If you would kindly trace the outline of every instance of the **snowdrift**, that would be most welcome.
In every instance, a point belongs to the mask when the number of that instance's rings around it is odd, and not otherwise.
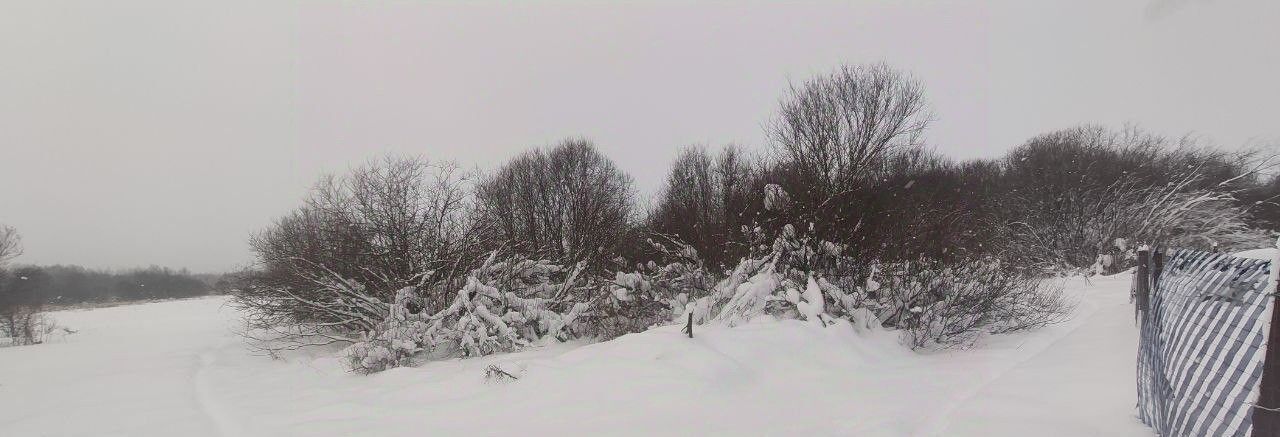
[[[823,327],[813,322],[759,318],[732,328],[716,325],[698,326],[691,340],[676,326],[662,327],[597,344],[557,343],[517,353],[437,361],[367,376],[349,372],[338,349],[303,350],[278,361],[252,354],[232,328],[238,315],[219,298],[56,313],[53,317],[80,332],[55,343],[34,347],[0,348],[0,435],[189,435],[193,436],[346,435],[850,435],[869,436],[949,435],[1151,435],[1133,417],[1133,363],[1136,340],[1128,298],[1128,275],[1071,281],[1066,288],[1081,302],[1072,321],[1026,334],[988,337],[974,350],[919,354],[902,347],[894,334],[846,325]],[[487,376],[491,367],[518,378]]]

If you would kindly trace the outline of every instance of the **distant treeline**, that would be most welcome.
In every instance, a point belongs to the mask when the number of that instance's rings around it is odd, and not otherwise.
[[[123,302],[193,297],[213,294],[222,275],[210,274],[194,274],[185,269],[174,269],[156,266],[120,271],[95,270],[73,265],[54,265],[50,266],[22,266],[11,269],[6,280],[15,283],[13,288],[22,288],[46,305],[70,305],[86,303]]]

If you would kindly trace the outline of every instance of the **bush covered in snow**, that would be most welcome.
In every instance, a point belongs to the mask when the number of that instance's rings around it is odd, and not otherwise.
[[[587,274],[581,263],[569,269],[545,260],[533,260],[516,255],[499,260],[496,253],[468,275],[465,284],[455,292],[452,302],[441,311],[431,314],[423,312],[422,291],[410,286],[400,290],[385,319],[366,332],[347,351],[352,369],[364,372],[374,372],[410,363],[414,357],[429,352],[439,355],[470,357],[513,351],[545,341],[563,341],[575,338],[609,339],[665,323],[682,314],[690,300],[705,295],[711,287],[709,274],[701,266],[692,248],[677,241],[667,240],[665,244],[651,241],[652,245],[665,254],[665,263],[652,262],[640,265],[632,272],[615,272],[612,278]]]
[[[775,233],[771,245],[758,244],[753,257],[745,259],[716,286],[714,293],[690,306],[695,321],[718,320],[731,325],[741,324],[761,315],[812,321],[828,325],[841,318],[857,324],[872,321],[902,331],[904,343],[913,348],[966,346],[982,333],[1001,333],[1034,328],[1061,321],[1070,308],[1059,291],[1041,277],[995,258],[947,262],[926,258],[909,262],[863,265],[841,245],[814,239],[811,232],[801,233],[788,223]],[[756,240],[770,232],[757,227],[749,231]]]
[[[391,304],[387,318],[365,334],[364,339],[351,345],[347,350],[350,368],[361,372],[370,373],[410,364],[414,356],[428,348],[432,344],[429,335],[429,319],[423,317],[421,312],[414,313],[411,308],[421,308],[417,291],[410,286],[397,291],[395,301]]]
[[[995,259],[984,259],[948,265],[930,259],[880,266],[870,283],[874,284],[868,304],[885,326],[901,330],[905,343],[913,348],[966,346],[983,333],[1003,333],[1035,328],[1060,321],[1069,313],[1070,305],[1061,294],[1061,289],[1039,277],[1020,272]]]
[[[432,317],[428,331],[432,344],[438,347],[445,345],[452,346],[463,356],[476,356],[515,350],[545,338],[565,340],[574,336],[572,325],[585,308],[585,304],[565,300],[576,285],[578,269],[567,269],[544,260],[533,260],[515,257],[505,261],[495,261],[492,257],[484,265],[473,271],[450,305]]]
[[[19,346],[41,344],[51,339],[67,334],[74,333],[71,329],[60,326],[53,318],[46,314],[27,310],[21,310],[4,316],[3,320],[0,320],[0,337],[8,338],[1,345]]]
[[[347,349],[352,369],[370,372],[407,364],[418,353],[435,350],[467,357],[514,351],[545,338],[565,340],[574,336],[571,325],[587,306],[582,303],[567,302],[564,297],[569,295],[576,282],[577,269],[567,269],[544,260],[532,260],[517,256],[498,261],[496,253],[468,275],[464,286],[457,290],[449,306],[434,314],[425,313],[422,298],[425,293],[413,286],[399,290],[386,319],[364,334],[364,338]]]
[[[639,332],[682,316],[690,303],[711,293],[714,285],[714,275],[705,268],[697,251],[690,245],[668,236],[656,235],[645,241],[656,255],[654,260],[636,265],[628,271],[616,271],[611,278],[596,278],[587,289],[591,294],[579,298],[589,303],[589,308],[582,320],[586,334],[601,339],[609,339],[629,333]]]
[[[590,310],[583,317],[584,332],[601,339],[609,339],[630,333],[643,331],[656,325],[670,321],[673,317],[674,309],[681,306],[679,295],[684,292],[674,286],[673,276],[679,275],[681,266],[676,264],[662,266],[647,264],[632,272],[616,272],[612,279],[594,279],[589,289],[594,291],[588,301]]]
[[[858,303],[857,290],[850,290],[852,294],[834,285],[826,279],[825,275],[839,272],[838,266],[848,261],[839,245],[799,235],[794,226],[787,224],[782,227],[770,245],[762,246],[756,257],[743,260],[727,280],[721,283],[722,295],[728,298],[719,317],[730,325],[742,323],[761,314],[770,314],[779,317],[818,321],[827,324],[835,317],[840,317],[850,312]],[[751,231],[759,235],[765,232],[758,227]]]

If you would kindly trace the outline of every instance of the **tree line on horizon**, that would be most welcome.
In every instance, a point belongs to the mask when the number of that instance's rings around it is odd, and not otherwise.
[[[84,304],[98,304],[197,297],[215,293],[220,281],[223,287],[227,285],[220,274],[195,274],[184,268],[176,269],[154,265],[146,267],[114,270],[85,268],[81,265],[20,265],[10,269],[10,276],[26,277],[32,289],[42,297],[45,304],[53,306],[72,306]]]
[[[157,266],[116,271],[96,270],[74,265],[10,265],[22,252],[21,237],[15,228],[0,225],[0,337],[16,345],[40,343],[56,326],[54,321],[43,315],[49,309],[194,297],[210,295],[220,288],[225,291],[230,284],[218,274],[194,274],[185,269],[178,270]]]

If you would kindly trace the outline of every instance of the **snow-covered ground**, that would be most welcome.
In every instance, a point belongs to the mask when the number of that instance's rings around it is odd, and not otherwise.
[[[80,332],[46,345],[0,348],[0,435],[240,436],[245,435],[738,435],[1152,436],[1134,417],[1134,368],[1136,332],[1128,299],[1129,275],[1105,278],[1068,280],[1066,287],[1080,303],[1072,321],[1030,333],[987,338],[977,349],[921,355],[901,348],[891,334],[819,327],[805,322],[758,322],[735,328],[701,327],[690,340],[675,327],[660,328],[603,343],[555,345],[525,352],[476,359],[443,361],[366,376],[347,373],[333,351],[314,351],[277,360],[251,354],[234,331],[236,315],[222,297],[55,313],[57,321]],[[485,381],[485,370],[491,363],[522,377],[514,382]]]

